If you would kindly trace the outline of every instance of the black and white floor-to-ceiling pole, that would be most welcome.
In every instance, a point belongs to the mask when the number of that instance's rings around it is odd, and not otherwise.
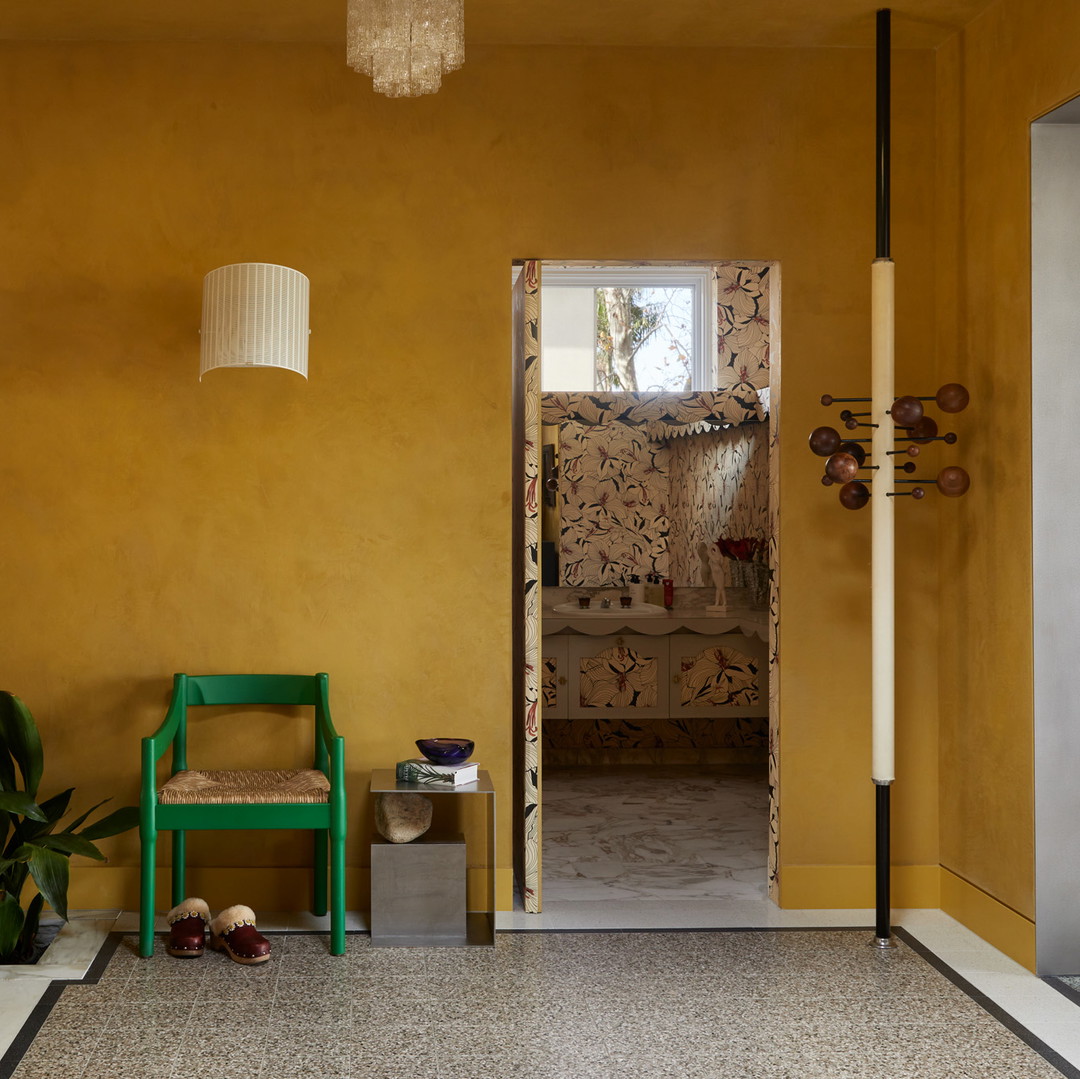
[[[895,775],[895,616],[894,469],[890,466],[894,448],[894,432],[890,412],[894,397],[895,367],[894,265],[890,253],[890,209],[891,18],[888,8],[877,11],[876,63],[876,246],[872,272],[871,408],[873,421],[871,448],[873,462],[887,465],[876,470],[871,526],[872,598],[872,776],[876,793],[876,914],[875,943],[883,948],[890,944],[890,794]]]
[[[895,329],[894,266],[890,252],[891,12],[886,8],[877,12],[876,43],[876,247],[871,273],[871,396],[837,398],[825,393],[820,403],[868,403],[868,411],[841,410],[839,417],[848,431],[870,430],[870,438],[843,436],[832,426],[817,427],[810,436],[810,450],[827,459],[822,483],[828,486],[840,483],[839,502],[849,510],[871,504],[871,705],[871,775],[875,789],[875,947],[891,948],[891,790],[895,775],[895,498],[905,496],[921,502],[930,486],[949,498],[965,494],[971,481],[960,466],[946,466],[933,478],[911,478],[923,446],[936,442],[956,443],[956,434],[939,435],[937,424],[924,410],[924,401],[934,401],[943,412],[957,413],[968,404],[968,390],[956,383],[945,384],[932,396],[895,396]]]

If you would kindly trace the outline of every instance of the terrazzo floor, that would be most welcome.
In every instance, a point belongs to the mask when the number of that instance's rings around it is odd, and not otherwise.
[[[768,789],[765,768],[730,766],[632,766],[610,767],[545,767],[543,794],[543,901],[700,900],[763,900],[766,896]]]
[[[111,935],[91,982],[57,987],[58,998],[13,1073],[14,1079],[292,1079],[335,1077],[342,1079],[614,1079],[841,1079],[1054,1079],[1060,1072],[905,942],[888,954],[868,947],[865,930],[719,931],[499,933],[496,948],[373,949],[366,934],[349,934],[346,957],[330,957],[325,934],[273,934],[274,958],[264,966],[244,967],[210,951],[200,959],[137,958],[135,936]]]
[[[518,1076],[585,1079],[738,1079],[951,1078],[1080,1079],[1080,980],[1039,980],[940,911],[893,911],[900,947],[888,954],[868,947],[873,911],[780,910],[764,896],[766,790],[762,776],[718,782],[707,769],[678,769],[656,788],[625,771],[605,790],[585,783],[587,769],[545,770],[545,913],[499,912],[495,949],[371,949],[363,914],[350,912],[347,957],[328,956],[325,920],[301,914],[260,914],[260,926],[273,939],[274,957],[263,967],[242,967],[212,952],[197,960],[135,957],[134,913],[80,912],[38,968],[0,968],[0,1079],[144,1079],[305,1079],[310,1076],[346,1079],[514,1079]]]

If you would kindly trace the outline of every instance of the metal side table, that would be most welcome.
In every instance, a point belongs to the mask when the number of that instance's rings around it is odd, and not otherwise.
[[[487,883],[484,909],[466,911],[466,937],[459,943],[492,947],[495,942],[496,819],[495,814],[495,790],[488,771],[480,770],[477,782],[455,786],[447,784],[398,782],[394,769],[373,769],[370,790],[372,795],[383,793],[419,793],[439,799],[451,797],[478,796],[484,798],[487,843],[486,856]],[[388,858],[413,858],[403,851],[414,844],[389,844],[372,842],[372,943],[377,944],[375,928],[376,916],[375,903],[385,904],[388,898],[382,892],[376,879],[380,862],[385,864]],[[389,937],[381,942],[385,945],[414,945],[455,943],[440,935],[426,940],[422,932],[398,937]],[[454,865],[452,853],[446,852],[442,855],[435,851],[424,854],[417,850],[416,858],[445,857],[447,866]],[[396,846],[402,851],[401,855],[384,848]],[[430,847],[434,844],[422,844],[423,836],[415,845]]]

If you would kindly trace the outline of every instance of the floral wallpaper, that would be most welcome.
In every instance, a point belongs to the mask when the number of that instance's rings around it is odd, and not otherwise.
[[[668,575],[668,448],[649,439],[642,430],[616,422],[590,426],[564,422],[559,435],[560,581],[565,586],[619,586],[631,575]]]
[[[538,567],[539,531],[539,504],[538,500],[540,427],[539,412],[539,310],[540,264],[536,259],[524,263],[514,298],[515,332],[520,350],[518,358],[524,401],[524,504],[521,508],[524,518],[524,575],[520,585],[524,591],[524,706],[523,759],[514,766],[522,774],[521,807],[524,823],[521,890],[525,912],[535,913],[541,910],[539,853],[541,841],[539,791],[540,750],[539,734],[540,724],[539,590]]]
[[[768,536],[769,421],[762,424],[748,424],[669,441],[668,502],[670,526],[668,574],[678,585],[703,586],[711,583],[703,549],[721,536],[732,538],[754,537],[764,539]]]
[[[770,333],[770,275],[772,268],[768,263],[732,263],[719,263],[715,268],[718,335],[718,388],[739,394],[746,398],[756,397],[768,408],[768,390],[771,372]]]
[[[542,706],[545,711],[553,709],[557,706],[559,694],[559,675],[557,658],[546,654],[542,657],[541,678],[541,694]]]
[[[633,637],[579,658],[575,670],[560,672],[557,656],[545,653],[542,670],[543,705],[553,713],[545,716],[543,732],[544,750],[561,760],[574,750],[716,749],[764,750],[768,743],[768,722],[760,661],[743,651],[737,642],[701,644],[691,634],[672,655],[672,665],[678,664],[679,686],[669,706],[671,711],[709,709],[706,714],[640,715],[627,716],[627,709],[656,709],[661,688],[657,657],[640,654],[633,646]],[[760,707],[762,715],[726,715],[725,709],[741,711]],[[560,704],[569,705],[570,718],[561,718],[553,714]]]
[[[561,424],[559,442],[560,585],[571,587],[620,586],[630,575],[670,577],[680,586],[703,586],[710,583],[704,548],[720,536],[765,538],[768,531],[768,425],[757,423],[718,429],[661,442],[647,437],[640,427],[628,427],[616,422],[587,426],[569,422]]]
[[[544,749],[555,763],[586,763],[586,759],[575,759],[578,750],[613,751],[617,760],[618,751],[663,750],[683,750],[705,752],[712,750],[733,750],[753,752],[756,760],[768,743],[769,721],[767,715],[744,717],[644,717],[632,720],[600,714],[586,719],[546,719],[544,726]],[[631,753],[626,753],[626,762],[636,759]]]
[[[715,392],[697,391],[684,393],[576,392],[546,392],[542,395],[541,422],[547,426],[569,422],[590,425],[618,422],[631,427],[643,427],[651,437],[661,438],[765,419],[766,410],[754,389],[744,386],[734,386]]]
[[[601,708],[656,707],[658,693],[656,657],[642,657],[630,647],[617,645],[582,659],[579,674],[579,705],[583,708]]]
[[[757,665],[753,659],[731,648],[708,647],[697,654],[682,658],[681,665],[680,698],[682,705],[751,706],[760,703]]]

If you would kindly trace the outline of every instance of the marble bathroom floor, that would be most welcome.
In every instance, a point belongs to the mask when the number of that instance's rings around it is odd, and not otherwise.
[[[767,897],[768,789],[765,768],[731,766],[633,766],[599,767],[546,767],[543,779],[543,895],[546,902],[694,900],[761,901]]]

